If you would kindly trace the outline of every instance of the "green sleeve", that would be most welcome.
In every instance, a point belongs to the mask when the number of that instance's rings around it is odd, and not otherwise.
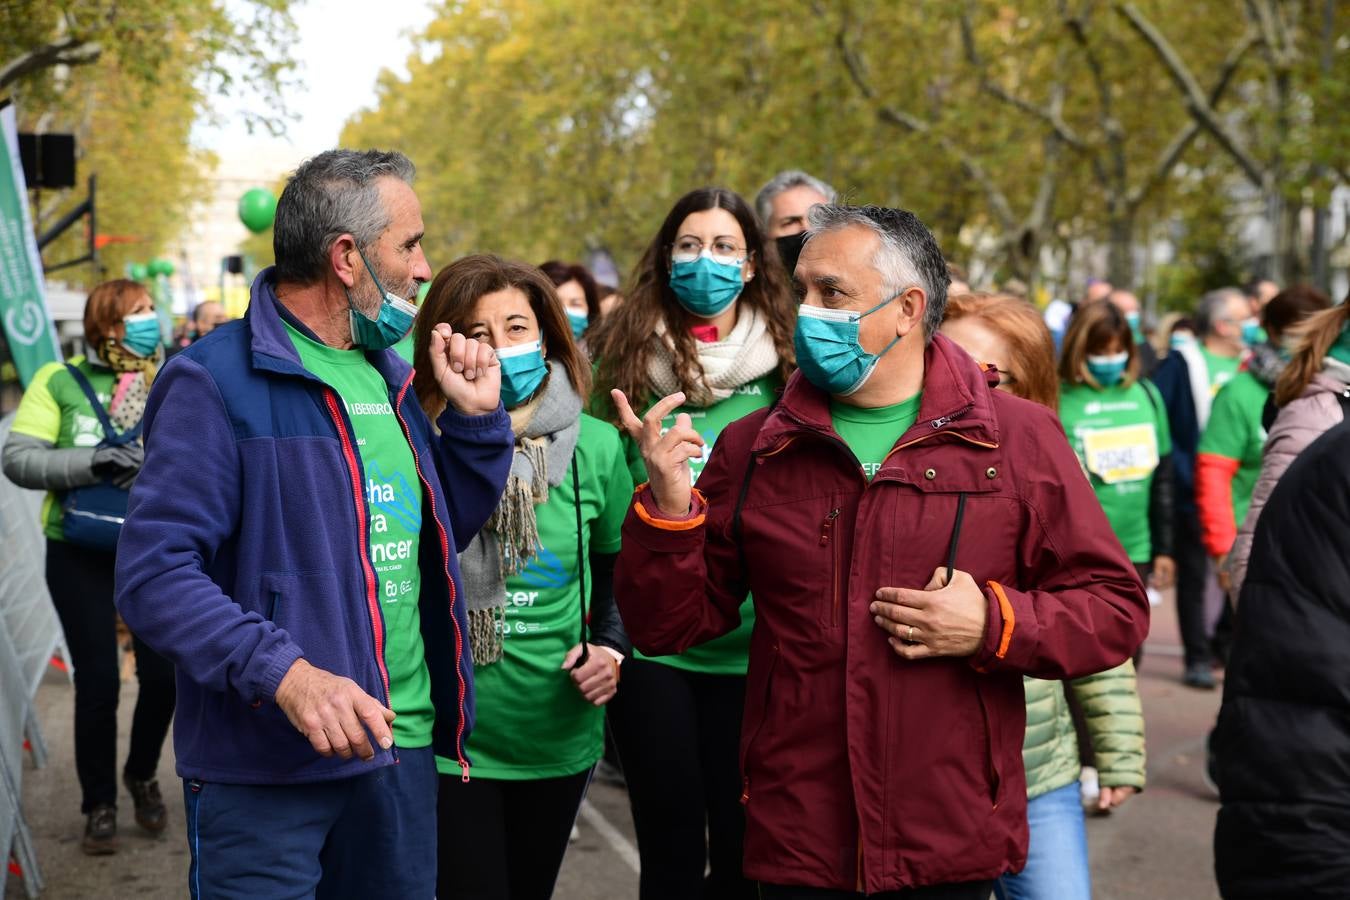
[[[1215,399],[1210,418],[1198,445],[1197,453],[1211,454],[1234,460],[1240,460],[1244,457],[1247,445],[1246,416],[1242,407],[1245,395],[1241,388],[1240,382],[1235,379],[1223,387]]]
[[[54,362],[43,366],[35,373],[34,377],[24,392],[11,427],[12,432],[38,438],[55,446],[60,436],[62,414],[60,407],[51,389],[51,380],[55,374],[65,371],[63,363]]]
[[[1081,705],[1095,758],[1101,785],[1111,787],[1130,787],[1144,789],[1146,764],[1144,724],[1133,662],[1128,660],[1121,666],[1068,683]]]
[[[618,552],[621,544],[621,531],[633,493],[634,484],[619,435],[616,430],[604,423],[596,423],[604,430],[603,453],[595,469],[603,474],[603,481],[598,487],[602,505],[600,513],[591,526],[591,552],[607,554]]]
[[[1151,382],[1146,381],[1141,383],[1152,400],[1158,444],[1158,451],[1160,456],[1169,454],[1173,451],[1169,422],[1165,405],[1159,391]]]

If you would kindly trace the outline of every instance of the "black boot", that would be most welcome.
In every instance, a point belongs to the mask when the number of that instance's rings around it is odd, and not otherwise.
[[[88,816],[82,846],[84,852],[88,855],[106,855],[114,853],[117,848],[117,831],[116,808],[108,804],[99,804]]]
[[[123,778],[124,784],[134,800],[136,822],[149,833],[158,834],[165,830],[167,823],[167,813],[156,778],[146,781],[134,778],[125,772]]]

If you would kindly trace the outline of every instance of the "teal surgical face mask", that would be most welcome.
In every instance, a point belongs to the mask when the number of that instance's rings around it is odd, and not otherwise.
[[[125,316],[123,320],[125,335],[121,342],[124,347],[139,356],[148,358],[154,355],[161,343],[161,332],[158,316],[153,312]]]
[[[579,339],[585,331],[589,325],[589,317],[587,313],[567,309],[565,311],[574,337]]]
[[[501,397],[504,408],[515,408],[528,399],[537,391],[547,372],[547,366],[542,353],[541,341],[537,340],[498,349],[496,354],[501,366]]]
[[[1139,312],[1130,312],[1125,314],[1125,318],[1130,328],[1135,344],[1142,343],[1145,339],[1142,329],[1141,320],[1141,316]]]
[[[898,292],[862,314],[853,311],[829,309],[803,304],[799,306],[794,342],[799,367],[809,382],[832,395],[848,396],[860,389],[872,375],[880,359],[900,341],[897,335],[880,353],[872,354],[863,349],[859,341],[859,324],[861,319],[882,309],[899,297]]]
[[[1107,388],[1116,386],[1122,381],[1128,364],[1129,356],[1128,352],[1121,352],[1116,354],[1104,355],[1087,355],[1085,364],[1088,374],[1100,385]]]
[[[1242,322],[1241,340],[1250,348],[1266,342],[1268,337],[1258,318],[1252,317]]]
[[[357,248],[358,253],[383,299],[377,317],[371,320],[355,306],[351,299],[351,292],[347,291],[353,345],[371,350],[382,350],[393,346],[412,330],[418,308],[412,303],[385,290],[378,277],[361,250]]]
[[[725,263],[716,261],[706,251],[692,261],[672,263],[669,284],[679,302],[688,312],[700,318],[711,319],[722,313],[738,298],[744,287],[742,273],[743,261],[736,263]]]

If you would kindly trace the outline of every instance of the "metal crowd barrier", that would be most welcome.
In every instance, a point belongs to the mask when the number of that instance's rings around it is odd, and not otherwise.
[[[33,844],[22,814],[23,749],[26,739],[34,766],[39,768],[46,763],[46,748],[35,712],[34,697],[49,661],[57,651],[65,657],[63,634],[44,579],[45,541],[38,521],[43,493],[18,488],[0,474],[0,851],[4,858],[0,870],[0,897],[4,892],[11,854],[20,866],[27,896],[36,897],[43,885]],[[0,418],[0,447],[8,436],[13,417]]]

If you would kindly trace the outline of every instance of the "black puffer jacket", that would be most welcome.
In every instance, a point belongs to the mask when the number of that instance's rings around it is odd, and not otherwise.
[[[1333,428],[1306,449],[1282,477],[1260,517],[1243,589],[1215,744],[1223,803],[1215,834],[1216,872],[1222,895],[1229,900],[1288,898],[1344,898],[1350,895],[1350,425]]]

